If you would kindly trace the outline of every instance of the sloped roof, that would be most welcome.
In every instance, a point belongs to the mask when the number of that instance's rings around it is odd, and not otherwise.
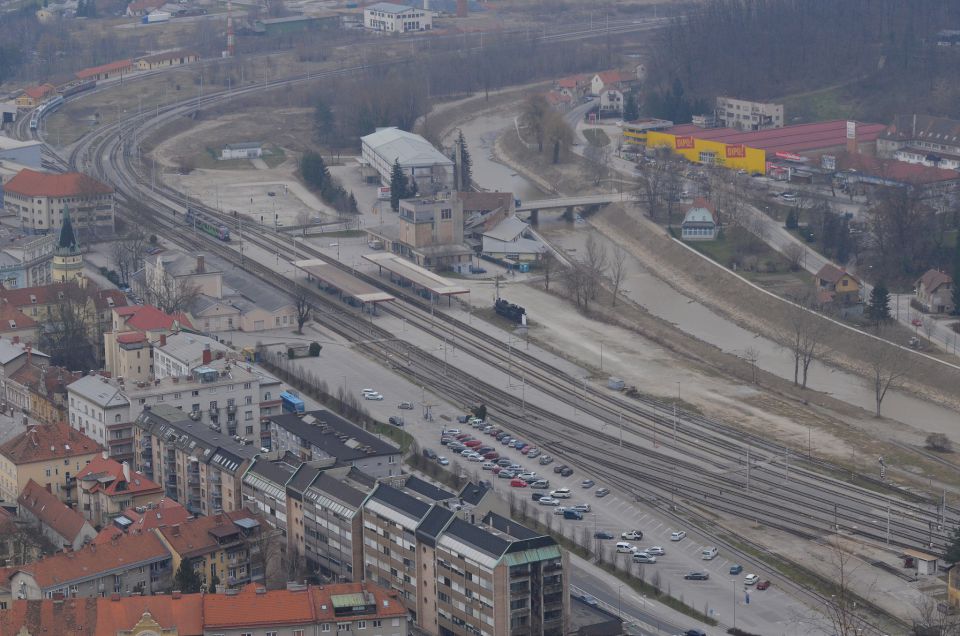
[[[375,132],[361,138],[361,141],[379,155],[386,163],[393,164],[396,159],[402,165],[420,166],[435,165],[453,166],[453,161],[447,157],[421,136],[401,130],[395,127],[379,129]]]
[[[245,585],[236,595],[211,594],[205,595],[203,605],[205,629],[211,630],[265,626],[303,625],[315,621],[314,605],[310,594],[306,588],[300,591],[274,590],[265,593],[257,593],[257,584]]]
[[[945,273],[934,269],[930,269],[918,280],[918,288],[921,284],[928,293],[931,293],[944,284],[949,284],[953,282],[952,277]]]
[[[35,100],[41,99],[51,92],[55,90],[54,86],[50,84],[43,84],[39,85],[31,86],[23,90],[25,94]]]
[[[15,307],[4,304],[0,304],[0,332],[9,331],[16,331],[36,327],[37,322]]]
[[[33,350],[32,346],[26,343],[20,342],[15,342],[11,339],[4,339],[0,338],[0,365],[5,365],[15,359],[28,353],[44,358],[49,358],[48,354]]]
[[[505,206],[509,206],[514,198],[513,194],[509,192],[474,192],[461,192],[457,194],[458,199],[463,203],[463,209],[465,214],[472,212],[485,211],[492,211]]]
[[[86,598],[73,598],[56,602],[51,599],[39,600],[14,600],[8,610],[0,611],[0,634],[9,635],[21,634],[21,629],[26,628],[26,634],[46,634],[62,636],[89,636],[95,633],[92,628],[98,623],[98,603],[110,599]],[[143,602],[148,598],[136,597]],[[137,623],[136,619],[126,629]],[[187,636],[181,631],[181,636]]]
[[[180,58],[193,57],[199,58],[199,54],[190,50],[178,50],[174,51],[169,51],[139,58],[138,61],[144,61],[150,63],[159,62],[167,60],[175,60]]]
[[[32,479],[30,479],[17,500],[20,507],[28,511],[35,517],[71,544],[75,541],[87,523],[81,514],[62,503],[58,498]]]
[[[60,174],[42,172],[26,168],[19,172],[3,186],[6,191],[27,196],[48,197],[86,196],[112,193],[114,189],[82,173],[73,172]]]
[[[141,331],[148,331],[171,330],[175,321],[182,327],[193,328],[186,314],[180,313],[172,315],[164,312],[152,305],[141,305],[129,307],[117,312],[121,317],[128,316],[125,322],[125,326]]]
[[[859,280],[855,276],[844,270],[838,268],[830,263],[826,263],[816,274],[817,278],[833,283],[837,282],[845,275],[849,276],[855,280]]]
[[[204,633],[203,624],[204,616],[202,611],[204,594],[185,594],[178,597],[172,595],[138,596],[122,597],[115,601],[108,597],[97,599],[96,636],[104,635],[114,636],[129,630],[140,621],[144,613],[148,611],[153,620],[166,629],[176,628],[178,636],[200,636]],[[88,636],[90,632],[84,632]]]
[[[515,216],[509,216],[502,221],[492,229],[484,233],[483,236],[496,240],[507,242],[514,240],[519,237],[530,225]]]
[[[98,456],[92,460],[76,475],[76,479],[81,483],[84,490],[94,493],[102,492],[109,496],[128,496],[146,495],[152,493],[163,493],[163,487],[139,472],[129,469],[131,478],[128,483],[124,477],[123,465],[115,460]]]
[[[316,616],[318,621],[335,621],[333,597],[366,593],[373,596],[371,605],[376,608],[375,613],[367,614],[367,618],[388,618],[393,617],[404,618],[408,614],[399,600],[382,587],[371,583],[354,582],[329,585],[325,585],[320,587],[312,586],[309,589],[314,601]],[[353,615],[352,619],[363,618],[363,615]]]
[[[692,223],[716,223],[714,206],[703,198],[696,198],[693,202],[686,210],[683,224]]]
[[[157,530],[177,553],[186,559],[214,552],[221,547],[216,536],[223,536],[225,531],[232,533],[241,531],[240,526],[236,525],[235,521],[242,519],[260,520],[258,516],[245,509],[235,511],[219,513],[214,515],[192,519],[184,523],[162,527]]]
[[[96,374],[84,376],[68,385],[68,392],[72,392],[86,399],[103,408],[129,405],[129,402],[118,386],[105,377]]]
[[[373,11],[379,11],[385,13],[401,13],[412,10],[412,6],[386,2],[381,2],[372,5],[366,6],[364,10]]]
[[[885,139],[938,141],[944,144],[955,144],[960,145],[960,121],[952,119],[922,114],[910,114],[906,115],[896,115],[893,121],[880,136]]]
[[[57,243],[58,253],[75,253],[79,248],[79,243],[74,232],[72,222],[69,213],[69,206],[65,205],[61,227],[58,235],[58,239]]]
[[[0,445],[0,453],[16,464],[24,464],[86,455],[100,451],[101,447],[95,441],[63,422],[51,424],[38,424]]]
[[[617,70],[611,70],[598,73],[596,73],[605,86],[613,83],[614,84],[619,82],[630,81],[636,77],[630,74]]]
[[[192,515],[183,505],[172,499],[163,497],[156,504],[141,513],[132,507],[123,511],[122,516],[131,521],[128,532],[143,531],[186,522]]]
[[[851,154],[844,152],[837,155],[837,168],[843,170],[854,169],[860,173],[888,181],[914,185],[921,185],[960,180],[960,171],[938,168],[890,159],[881,159],[860,153]]]
[[[132,60],[126,59],[81,70],[76,73],[76,77],[79,79],[84,79],[95,76],[98,74],[118,71],[132,67]]]

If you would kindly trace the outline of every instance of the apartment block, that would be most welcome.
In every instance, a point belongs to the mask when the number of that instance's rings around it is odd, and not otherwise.
[[[102,448],[93,440],[63,423],[32,426],[0,445],[0,500],[12,506],[31,478],[68,505],[75,501],[76,476],[91,460],[100,455]]]
[[[261,454],[254,457],[242,479],[242,489],[245,500],[256,507],[263,516],[266,522],[280,531],[286,544],[288,524],[288,511],[286,485],[304,462],[292,453],[288,452],[281,455],[277,453]]]
[[[784,110],[782,104],[758,102],[727,97],[718,97],[716,101],[716,119],[717,125],[748,131],[755,131],[776,128],[782,128],[784,124]]]
[[[90,437],[107,448],[110,455],[120,461],[132,461],[134,455],[132,413],[131,404],[118,383],[107,377],[91,374],[78,379],[67,386],[68,404],[68,419],[71,427]]]
[[[144,474],[133,470],[128,462],[122,463],[108,457],[104,450],[102,455],[90,461],[77,475],[79,509],[85,518],[100,527],[108,524],[128,507],[138,507],[162,499],[164,490],[161,485],[151,480]]]

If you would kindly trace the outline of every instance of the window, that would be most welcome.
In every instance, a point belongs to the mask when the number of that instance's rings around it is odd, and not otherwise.
[[[324,624],[321,624],[321,632],[330,632],[330,624],[326,623],[322,623]]]
[[[359,631],[360,630],[366,629],[366,621],[358,621],[356,627]]]
[[[192,392],[192,396],[195,397],[199,396],[199,390],[193,390]]]
[[[278,633],[275,631],[267,631],[266,633],[265,631],[265,636],[278,636]]]
[[[264,393],[264,399],[265,401],[269,401],[271,398],[271,393],[272,392],[268,391]]]
[[[174,395],[174,399],[178,400],[181,398],[181,394],[179,392],[175,392]]]
[[[450,209],[442,209],[441,212],[441,219],[445,220],[453,218],[452,217],[452,210]]]
[[[351,623],[347,622],[338,622],[337,625],[337,632],[347,632],[351,631]]]
[[[253,415],[252,411],[246,411],[244,417],[245,421],[249,421],[253,419]]]

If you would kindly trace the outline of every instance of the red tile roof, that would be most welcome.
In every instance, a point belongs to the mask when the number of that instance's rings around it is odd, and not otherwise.
[[[846,120],[834,120],[825,122],[787,126],[782,128],[748,132],[727,128],[703,128],[690,124],[677,125],[661,132],[681,136],[690,136],[698,139],[715,141],[728,144],[742,144],[749,147],[774,152],[778,151],[797,153],[846,145]],[[857,141],[861,143],[875,141],[885,128],[884,124],[857,123]]]
[[[56,496],[49,492],[41,485],[30,479],[17,500],[19,507],[28,511],[41,522],[72,544],[76,539],[87,523],[81,514],[62,503]]]
[[[99,452],[101,448],[95,441],[62,422],[53,424],[41,424],[32,426],[22,433],[0,445],[0,453],[16,464],[22,464],[81,456]]]
[[[113,192],[112,188],[84,174],[75,172],[59,174],[42,172],[24,168],[4,185],[5,191],[27,196],[42,197],[60,197],[79,196],[95,194],[108,194]]]
[[[135,12],[142,11],[146,9],[157,8],[162,7],[168,0],[136,0],[128,5],[128,10],[131,12]]]
[[[118,334],[116,339],[118,343],[126,344],[130,344],[147,341],[146,335],[141,332],[123,332],[125,333]]]
[[[960,180],[960,171],[936,168],[888,159],[879,159],[875,157],[861,154],[851,154],[845,152],[837,156],[837,168],[843,170],[855,170],[861,173],[888,181],[918,185],[931,184],[940,182]]]
[[[602,72],[597,74],[605,86],[622,82],[630,81],[636,77],[618,70],[611,70]]]
[[[163,487],[130,467],[130,482],[124,478],[123,465],[115,460],[98,456],[89,462],[76,476],[77,480],[85,491],[92,493],[103,492],[108,496],[137,496],[163,492]]]
[[[579,75],[568,76],[557,81],[558,88],[575,88],[590,81],[590,77],[584,74],[577,74]]]
[[[172,315],[164,312],[152,305],[130,306],[116,313],[120,316],[129,316],[125,322],[125,326],[141,331],[172,330],[174,322],[178,322],[181,327],[193,328],[186,314],[180,313]]]
[[[155,506],[146,510],[142,513],[131,507],[121,513],[133,522],[128,531],[138,530],[142,531],[177,524],[185,523],[192,516],[184,506],[172,499],[162,498]]]
[[[42,85],[31,86],[23,90],[25,94],[35,100],[39,100],[55,90],[55,87],[49,84],[40,84]]]
[[[843,276],[849,276],[855,280],[859,280],[855,276],[827,262],[816,274],[817,278],[836,284]]]
[[[94,304],[98,311],[102,311],[108,308],[123,307],[127,304],[126,296],[117,290],[102,290],[89,280],[84,288],[79,287],[74,283],[53,283],[41,286],[15,289],[6,289],[0,288],[0,306],[5,305],[15,308],[52,304],[66,297],[68,293],[78,294],[93,300]]]
[[[571,101],[571,97],[569,95],[563,94],[555,91],[551,91],[546,94],[547,101],[552,104],[556,105],[557,104],[569,102]]]
[[[203,594],[186,594],[177,596],[171,595],[136,597],[122,597],[116,600],[109,598],[98,598],[95,636],[113,636],[129,630],[140,621],[145,612],[149,612],[152,618],[163,627],[169,629],[176,628],[178,636],[203,636]]]
[[[299,591],[277,590],[257,593],[257,584],[245,585],[237,595],[209,594],[205,596],[203,606],[205,627],[209,630],[264,626],[304,625],[315,622],[315,610],[311,595],[306,589]]]
[[[108,545],[103,543],[98,549],[97,544],[91,544],[80,550],[69,552],[60,552],[27,565],[19,566],[16,570],[30,573],[42,589],[59,586],[78,579],[129,567],[142,562],[169,557],[169,552],[158,537],[151,532],[144,533],[121,535]]]
[[[95,633],[91,628],[97,624],[97,608],[98,602],[105,599],[89,598],[75,598],[62,601],[44,600],[15,600],[8,610],[0,612],[0,634],[14,636],[21,633],[21,629],[26,628],[26,633],[71,636],[90,636]]]
[[[318,621],[328,620],[332,622],[335,618],[331,596],[355,594],[366,592],[374,596],[376,603],[376,613],[367,615],[372,618],[405,617],[407,613],[398,599],[385,589],[377,585],[355,582],[330,585],[325,585],[321,587],[310,587],[310,591],[313,597]],[[363,615],[351,615],[352,620],[363,617]]]
[[[76,73],[76,77],[79,79],[84,79],[93,77],[99,74],[119,71],[131,68],[132,66],[132,61],[128,59],[113,62],[102,65],[81,70]]]
[[[15,307],[7,305],[0,304],[0,332],[28,329],[36,327],[37,322]]]
[[[234,525],[233,520],[246,518],[261,520],[258,516],[245,509],[231,512],[225,512],[205,517],[195,518],[181,524],[163,527],[157,530],[174,550],[183,557],[191,558],[215,552],[221,547],[216,535],[221,535],[225,532],[239,532],[240,528]]]
[[[927,293],[931,293],[944,284],[949,284],[953,282],[952,277],[945,273],[934,269],[930,269],[918,280],[918,287],[922,285],[924,289]]]
[[[57,394],[66,396],[66,386],[84,376],[82,372],[73,372],[59,366],[43,367],[28,362],[8,377],[30,390],[39,394],[44,394],[49,400],[53,400]]]

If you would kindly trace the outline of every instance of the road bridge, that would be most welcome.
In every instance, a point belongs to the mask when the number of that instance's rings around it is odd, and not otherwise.
[[[533,200],[524,200],[516,209],[517,213],[529,212],[529,217],[532,224],[537,224],[540,211],[551,210],[562,210],[571,222],[573,218],[573,211],[577,208],[592,206],[604,206],[614,202],[625,201],[632,201],[636,198],[632,193],[614,192],[615,193],[575,196],[565,196]]]

